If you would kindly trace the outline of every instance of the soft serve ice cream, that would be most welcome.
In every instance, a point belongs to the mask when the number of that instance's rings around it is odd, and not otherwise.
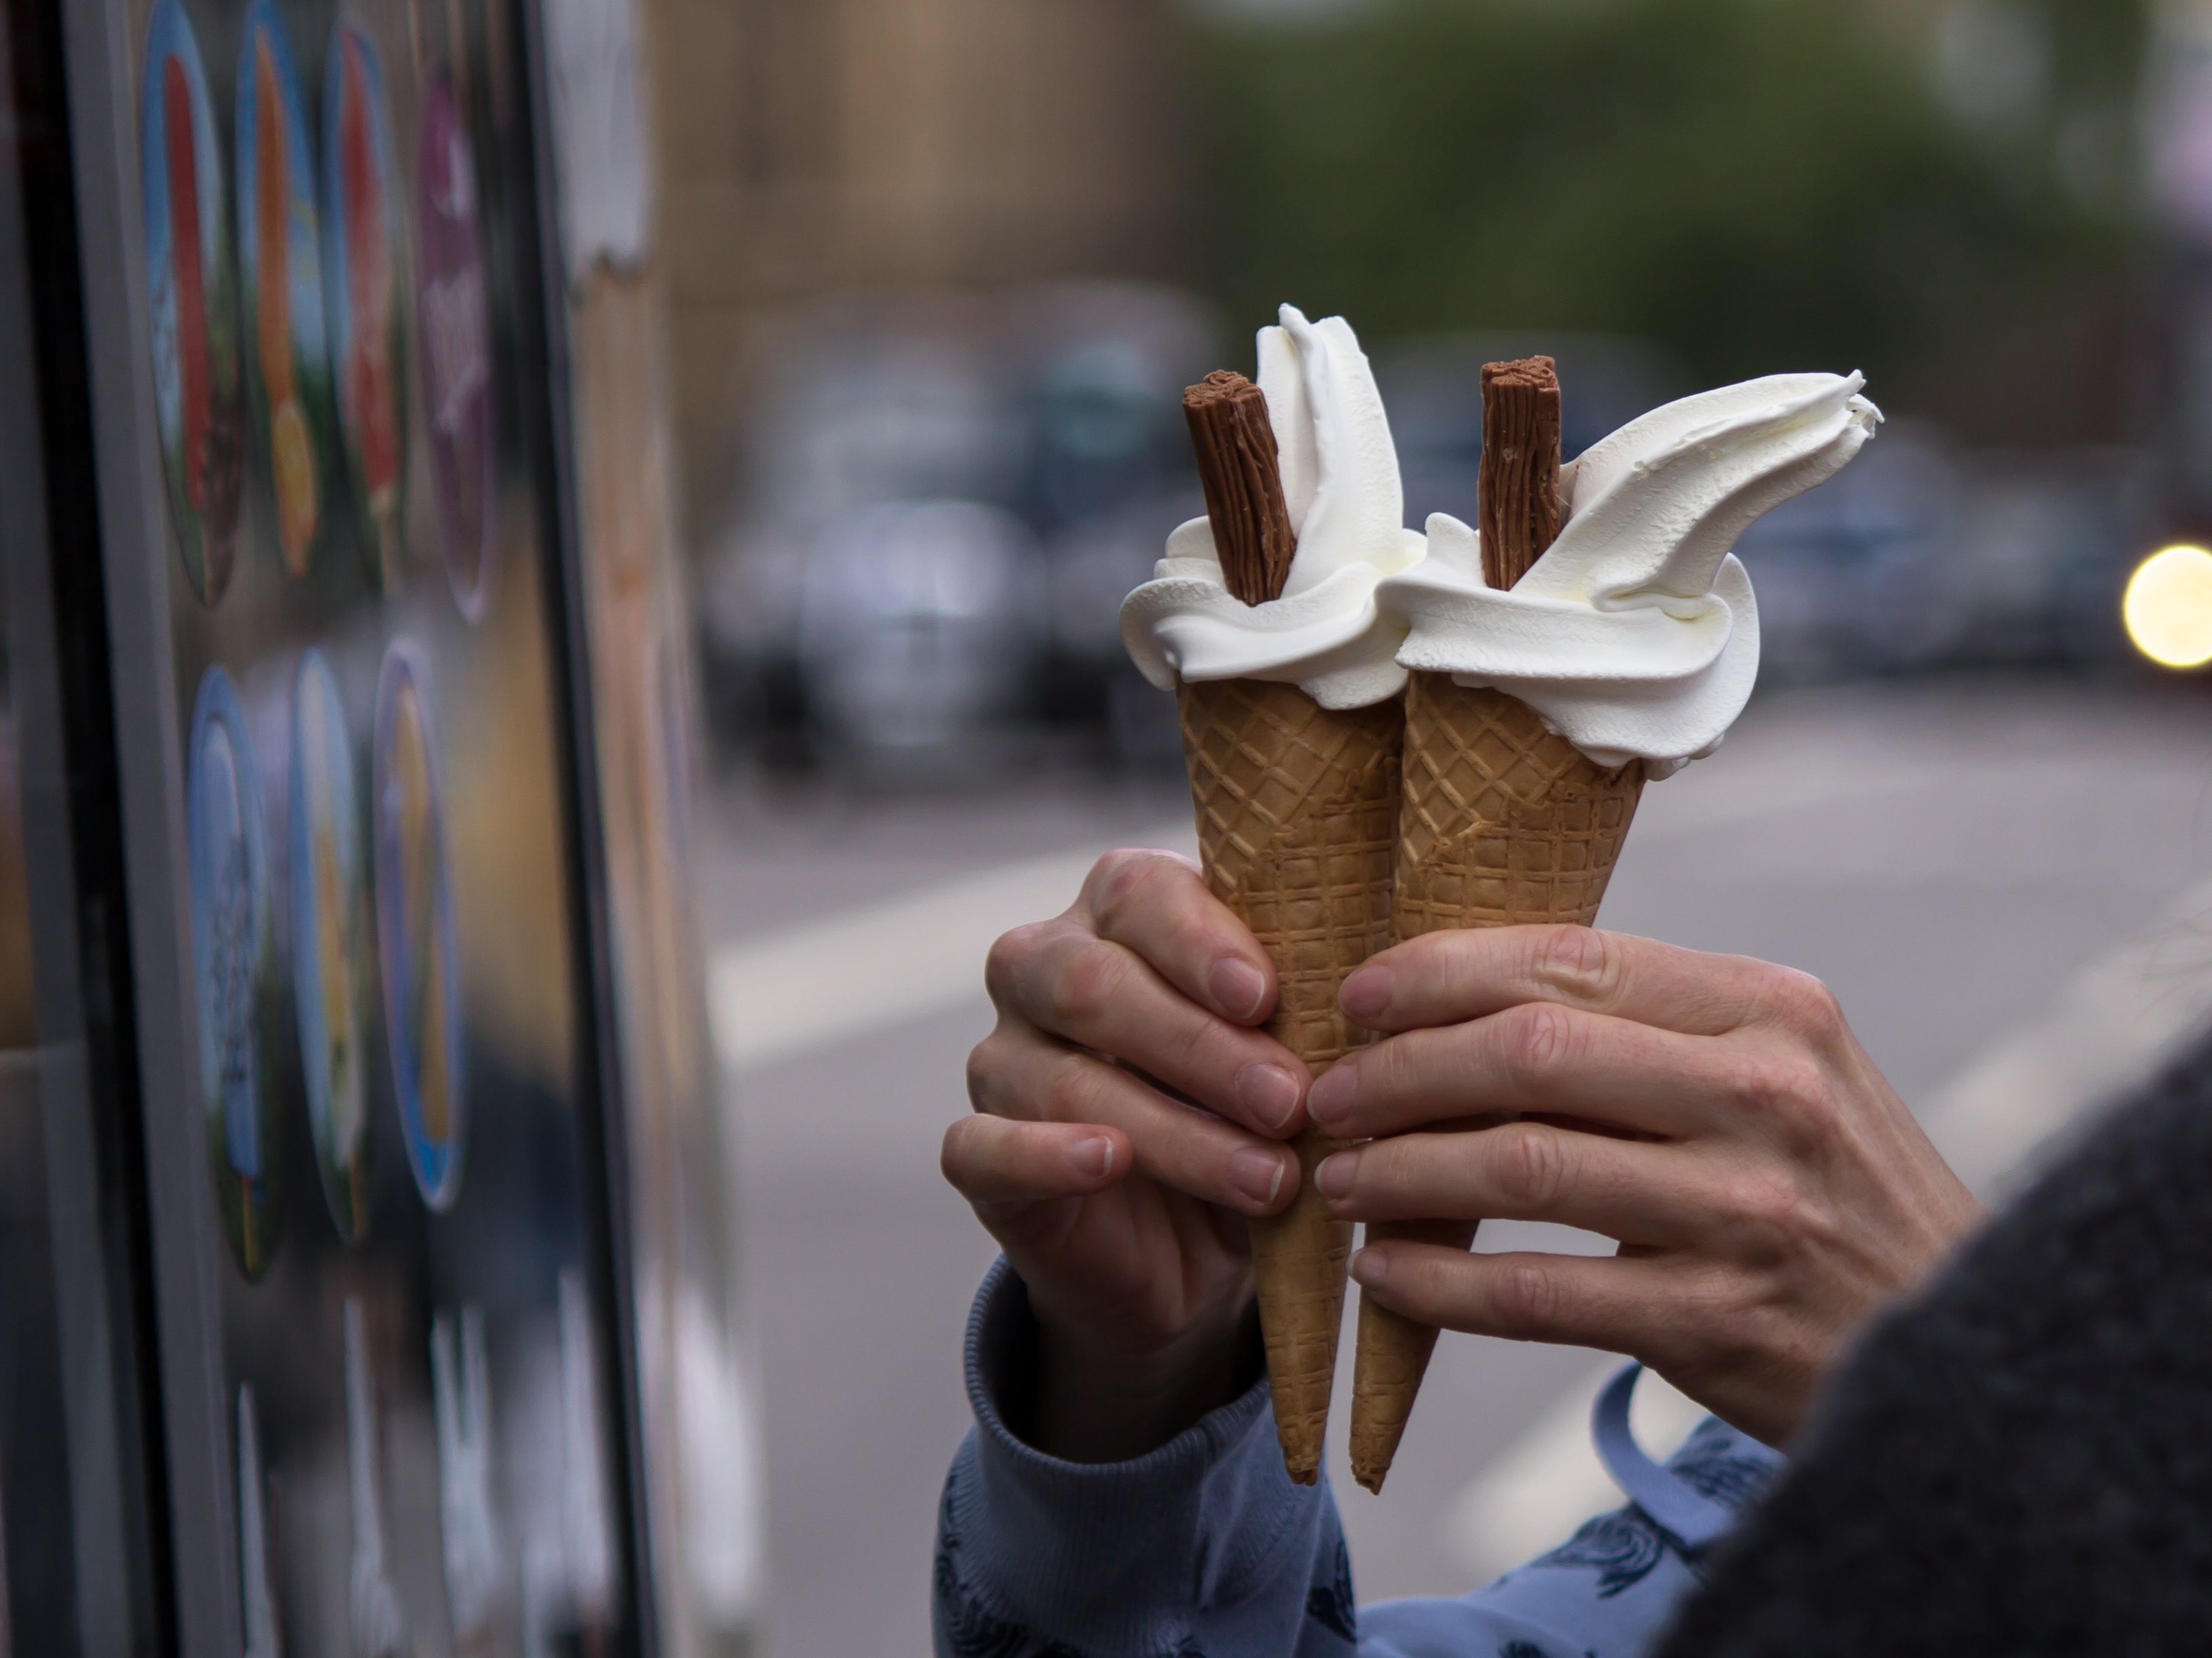
[[[1340,317],[1313,322],[1286,304],[1278,326],[1260,331],[1258,385],[1266,396],[1297,550],[1280,598],[1249,606],[1227,590],[1208,519],[1195,519],[1173,531],[1153,580],[1131,592],[1121,612],[1124,640],[1139,669],[1157,686],[1243,678],[1296,683],[1325,709],[1371,706],[1398,693],[1407,678],[1397,656],[1406,624],[1376,603],[1378,583],[1419,562],[1424,537],[1403,525],[1403,495],[1395,450],[1371,369],[1350,326]]]
[[[1869,439],[1881,415],[1860,392],[1863,376],[1803,374],[1771,376],[1690,397],[1648,413],[1601,440],[1560,472],[1568,518],[1557,539],[1510,592],[1485,585],[1475,531],[1448,514],[1428,519],[1426,559],[1377,583],[1376,605],[1407,629],[1395,659],[1403,668],[1449,675],[1462,686],[1492,686],[1520,700],[1592,760],[1607,768],[1640,758],[1649,776],[1663,776],[1713,750],[1749,698],[1759,664],[1758,617],[1747,574],[1730,550],[1759,516],[1838,473]]]

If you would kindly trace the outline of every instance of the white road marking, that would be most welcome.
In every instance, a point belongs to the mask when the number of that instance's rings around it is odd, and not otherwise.
[[[1729,770],[1726,758],[1648,791],[1626,859],[1644,865],[1735,827],[1796,816],[1802,827],[1768,847],[1732,846],[1731,866],[1741,879],[1818,871],[1836,880],[2020,878],[2076,866],[2091,856],[2112,811],[2132,811],[2149,821],[2185,822],[2196,817],[2206,786],[2189,772],[2144,774],[2140,765],[2115,766],[2099,776],[2095,761],[2003,761],[1962,768],[1954,758],[1940,764],[1907,755],[1882,763],[1836,764],[1792,754]],[[750,1072],[876,1029],[980,1001],[982,957],[998,933],[1065,909],[1096,856],[1129,839],[1073,848],[948,881],[891,901],[735,942],[714,952],[708,970],[709,1011],[718,1053],[731,1073]],[[2035,805],[2066,793],[2106,799],[2110,811],[2059,825]],[[1164,823],[1135,842],[1193,849],[1188,820]],[[2163,865],[2142,871],[2144,881],[2166,886],[2187,871]]]
[[[1150,844],[1194,851],[1193,829],[1182,819],[1159,825],[1152,834],[1063,851],[933,885],[884,903],[831,915],[725,945],[713,953],[708,968],[708,1008],[717,1053],[729,1074],[742,1075],[883,1027],[982,1001],[981,966],[991,941],[1013,926],[1056,914],[1068,906],[1096,857],[1118,845]],[[1711,790],[1717,798],[1646,811],[1645,844],[1783,811],[1926,786],[1935,774],[1907,770],[1875,781],[1809,767],[1765,790]]]
[[[714,952],[708,967],[708,1009],[718,1054],[729,1073],[743,1074],[884,1026],[982,1001],[982,968],[989,945],[1005,931],[1066,910],[1097,857],[1115,846],[1146,843],[1188,848],[1192,830],[1184,823],[1161,827],[1154,835],[1058,853],[930,886],[896,900],[734,943]]]

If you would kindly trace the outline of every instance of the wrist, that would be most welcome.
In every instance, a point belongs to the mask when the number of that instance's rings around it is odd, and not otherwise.
[[[1032,1417],[1026,1436],[1037,1449],[1062,1460],[1095,1464],[1133,1460],[1160,1448],[1207,1415],[1247,1393],[1265,1370],[1255,1301],[1248,1299],[1239,1306],[1195,1322],[1167,1343],[1141,1349],[1098,1341],[1092,1332],[1037,1309],[1037,1372]]]

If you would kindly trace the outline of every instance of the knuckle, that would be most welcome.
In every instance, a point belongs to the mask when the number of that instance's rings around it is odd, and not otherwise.
[[[1495,1313],[1500,1335],[1523,1339],[1538,1337],[1559,1327],[1563,1294],[1555,1275],[1545,1266],[1534,1261],[1514,1262],[1501,1272],[1497,1284]]]
[[[1004,1037],[995,1031],[975,1045],[966,1060],[965,1076],[967,1093],[972,1108],[978,1112],[988,1112],[993,1108],[989,1102],[996,1096],[1006,1060]]]
[[[1622,952],[1611,935],[1588,926],[1561,925],[1542,927],[1532,943],[1532,975],[1539,985],[1590,1004],[1605,1006],[1618,996],[1624,969]]]
[[[941,1142],[939,1166],[941,1175],[951,1184],[959,1187],[972,1159],[973,1148],[970,1143],[975,1130],[975,1118],[963,1118],[949,1125]]]
[[[1516,1081],[1526,1083],[1537,1079],[1570,1058],[1577,1038],[1577,1023],[1567,1010],[1550,1003],[1529,1003],[1511,1010],[1505,1015],[1502,1037],[1502,1058],[1509,1073]]]
[[[1032,969],[1052,922],[1037,922],[1018,926],[1000,935],[991,945],[985,959],[985,981],[987,989],[995,1004],[1004,1006],[1014,999],[1020,981]]]
[[[1356,1081],[1355,1096],[1364,1108],[1377,1102],[1400,1102],[1416,1090],[1418,1070],[1415,1051],[1419,1043],[1402,1036],[1389,1039],[1365,1048],[1354,1050],[1330,1067],[1345,1069]]]
[[[1786,1173],[1777,1171],[1736,1181],[1732,1198],[1737,1218],[1767,1246],[1785,1245],[1815,1230],[1811,1223],[1811,1207],[1796,1181]]]
[[[1495,1178],[1501,1194],[1509,1203],[1524,1209],[1543,1209],[1554,1203],[1567,1181],[1567,1157],[1560,1138],[1537,1125],[1514,1124],[1494,1130]]]
[[[1839,1240],[1839,1229],[1836,1215],[1796,1181],[1784,1175],[1759,1183],[1742,1206],[1752,1225],[1764,1244],[1767,1260],[1825,1256]]]
[[[1813,1098],[1824,1091],[1815,1066],[1793,1054],[1777,1053],[1737,1054],[1729,1068],[1729,1090],[1739,1104],[1759,1115],[1781,1120],[1796,1117]]]
[[[1743,1065],[1736,1084],[1740,1104],[1784,1135],[1790,1145],[1808,1149],[1826,1145],[1844,1132],[1843,1110],[1826,1075],[1819,1064],[1800,1054],[1763,1055]]]
[[[1111,930],[1126,921],[1133,911],[1163,906],[1171,902],[1190,867],[1184,860],[1168,852],[1147,848],[1121,848],[1107,853],[1097,860],[1085,883],[1085,901],[1103,930]]]
[[[1045,1010],[1059,1028],[1065,1029],[1087,1029],[1108,1015],[1127,975],[1128,961],[1123,952],[1095,939],[1070,952],[1050,976],[1044,996]]]
[[[1194,1075],[1210,1070],[1209,1062],[1218,1050],[1221,1029],[1212,1018],[1202,1016],[1193,1017],[1172,1036],[1172,1054],[1186,1075]]]
[[[1847,1029],[1840,1003],[1832,990],[1823,981],[1811,975],[1795,969],[1776,967],[1766,989],[1766,995],[1778,1023],[1816,1042],[1826,1042],[1839,1037]]]
[[[1670,1301],[1665,1318],[1654,1321],[1641,1340],[1638,1357],[1666,1374],[1712,1380],[1757,1373],[1762,1369],[1765,1309],[1741,1285],[1717,1282],[1686,1285]]]
[[[1741,1273],[1724,1276],[1717,1274],[1692,1295],[1686,1316],[1709,1356],[1739,1373],[1758,1365],[1790,1319],[1778,1316],[1778,1310],[1766,1280],[1758,1274]]]
[[[1094,1114],[1099,1091],[1097,1064],[1079,1053],[1064,1053],[1052,1061],[1041,1085],[1039,1104],[1043,1120],[1063,1122],[1088,1121]]]
[[[1035,1054],[1044,1048],[1038,1039],[1018,1027],[1011,1029],[1001,1024],[969,1052],[965,1067],[969,1102],[975,1114],[1016,1120],[1034,1120],[1040,1115],[1041,1077]]]
[[[1425,1251],[1402,1264],[1402,1287],[1417,1305],[1433,1309],[1451,1306],[1463,1297],[1464,1286],[1455,1276],[1455,1264],[1431,1258]]]
[[[1084,897],[1095,915],[1105,916],[1126,902],[1133,891],[1145,883],[1152,859],[1143,852],[1127,847],[1107,852],[1096,861],[1085,883]]]

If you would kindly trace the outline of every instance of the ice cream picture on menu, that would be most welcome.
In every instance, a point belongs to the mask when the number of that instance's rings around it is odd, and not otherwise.
[[[210,605],[222,598],[236,560],[244,452],[236,264],[225,202],[222,149],[202,58],[190,18],[177,0],[161,0],[149,21],[140,115],[143,212],[155,409],[172,528],[192,590]]]
[[[247,12],[237,77],[239,244],[247,333],[246,374],[255,442],[264,455],[273,495],[276,539],[284,566],[296,578],[308,573],[322,531],[325,509],[324,477],[330,437],[330,395],[319,222],[312,149],[292,52],[279,15],[270,0],[258,0]]]
[[[397,586],[402,576],[406,431],[399,182],[383,72],[376,50],[359,21],[346,18],[332,32],[325,75],[323,255],[331,354],[341,444],[357,517],[356,531],[370,574],[387,589]]]
[[[1146,677],[1177,695],[1206,886],[1249,926],[1277,968],[1280,995],[1266,1027],[1316,1074],[1371,1038],[1339,1010],[1338,990],[1350,972],[1385,946],[1440,929],[1594,921],[1644,786],[1712,752],[1749,699],[1759,665],[1759,621],[1748,576],[1731,549],[1757,517],[1840,471],[1881,421],[1856,374],[1782,374],[1686,398],[1644,415],[1562,465],[1560,383],[1549,357],[1491,364],[1484,370],[1479,527],[1439,513],[1411,531],[1389,420],[1367,359],[1342,318],[1313,322],[1289,306],[1258,338],[1258,384],[1219,371],[1185,397],[1208,513],[1174,531],[1156,573],[1123,604],[1123,638]],[[1277,1433],[1292,1479],[1318,1479],[1352,1239],[1312,1187],[1312,1171],[1338,1145],[1310,1128],[1295,1142],[1303,1186],[1285,1212],[1249,1224]],[[1364,1299],[1358,1316],[1349,1450],[1356,1479],[1379,1491],[1400,1444],[1437,1333]],[[1464,1251],[1476,1225],[1458,1220],[1370,1224],[1368,1236]]]

